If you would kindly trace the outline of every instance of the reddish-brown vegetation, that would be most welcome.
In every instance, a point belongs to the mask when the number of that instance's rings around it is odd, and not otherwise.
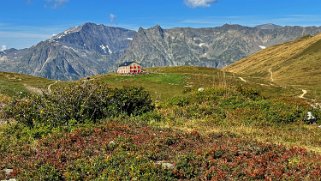
[[[7,152],[0,153],[0,169],[9,168],[14,169],[10,177],[23,179],[30,178],[49,178],[58,180],[71,179],[115,178],[122,178],[126,177],[130,179],[138,178],[189,179],[218,180],[227,180],[231,179],[242,180],[280,180],[284,179],[301,180],[307,179],[312,180],[321,180],[321,157],[315,154],[300,148],[294,148],[288,149],[283,146],[270,144],[265,144],[242,139],[230,133],[215,133],[207,135],[202,135],[198,132],[184,133],[169,129],[161,129],[135,125],[111,122],[91,128],[80,128],[69,133],[53,134],[41,139],[35,144],[16,145]],[[172,164],[174,168],[166,168],[155,163],[159,162]],[[4,179],[4,173],[0,173],[0,178]],[[115,172],[120,168],[122,172]]]

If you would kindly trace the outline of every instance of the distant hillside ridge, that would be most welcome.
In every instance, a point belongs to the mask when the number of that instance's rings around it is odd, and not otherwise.
[[[258,77],[269,79],[274,82],[287,85],[305,85],[309,86],[320,87],[321,77],[321,34],[312,37],[310,36],[306,36],[294,41],[275,46],[268,48],[248,57],[241,60],[223,69],[224,70],[240,74],[244,74],[249,76]]]

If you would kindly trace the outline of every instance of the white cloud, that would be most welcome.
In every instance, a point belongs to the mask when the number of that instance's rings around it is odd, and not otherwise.
[[[0,49],[0,51],[3,51],[7,49],[7,46],[6,45],[2,45]]]
[[[115,24],[114,23],[117,17],[115,16],[117,15],[115,15],[111,13],[110,15],[109,13],[109,19],[111,24]]]
[[[211,7],[209,6],[217,1],[218,0],[185,0],[185,3],[189,6],[194,8],[201,7]]]
[[[46,0],[47,4],[46,5],[55,9],[56,9],[63,6],[65,4],[70,0]]]

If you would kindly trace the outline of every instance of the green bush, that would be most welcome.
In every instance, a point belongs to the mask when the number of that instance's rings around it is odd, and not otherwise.
[[[260,90],[249,88],[239,87],[238,86],[236,90],[242,95],[246,97],[254,100],[255,99],[260,98],[262,97],[260,92],[258,91]]]
[[[223,123],[227,125],[234,121],[235,122],[241,122],[245,124],[253,124],[258,125],[279,123],[284,124],[292,123],[303,120],[308,110],[305,106],[297,103],[288,103],[283,100],[273,99],[269,99],[262,96],[258,90],[239,87],[232,87],[227,89],[217,88],[210,88],[202,92],[194,92],[181,96],[173,98],[166,103],[169,108],[168,113],[172,113],[173,119],[182,118],[188,120],[192,118],[197,119],[206,119],[218,123]],[[313,114],[317,119],[321,119],[321,113],[316,110],[312,110]]]
[[[115,92],[112,99],[115,102],[113,102],[120,112],[129,115],[140,115],[153,109],[154,107],[151,99],[149,93],[142,88],[130,87],[126,88],[120,89],[115,89],[114,92]]]
[[[178,106],[183,107],[189,104],[190,102],[188,98],[186,97],[180,96],[182,97],[175,97],[170,100],[170,104],[173,105],[174,105]]]
[[[104,170],[98,180],[169,180],[169,179],[173,180],[171,171],[163,169],[153,163],[153,162],[142,156],[131,153],[121,151],[113,154],[110,158],[106,160],[106,166]]]
[[[290,123],[294,122],[298,120],[303,120],[304,116],[304,110],[302,107],[298,107],[294,105],[288,105],[283,103],[277,102],[275,103],[271,103],[271,107],[268,109],[263,110],[266,116],[267,121],[278,123]]]
[[[202,169],[200,169],[202,165],[201,163],[203,162],[202,158],[198,157],[191,153],[188,153],[190,154],[180,156],[177,160],[176,167],[176,176],[180,179],[192,179],[196,177],[200,174],[201,170]]]
[[[38,124],[43,125],[50,125],[54,127],[61,125],[69,125],[70,121],[79,123],[90,122],[95,122],[99,119],[113,117],[123,114],[129,115],[138,115],[153,110],[154,106],[150,97],[149,93],[141,88],[130,87],[119,89],[112,89],[103,84],[95,82],[86,82],[84,83],[72,84],[56,89],[52,90],[50,94],[45,94],[41,96],[37,95],[32,95],[23,99],[15,99],[5,107],[5,116],[8,118],[13,118],[17,121],[29,127],[33,127]]]
[[[60,173],[58,169],[55,168],[55,167],[48,164],[43,164],[45,165],[41,165],[37,170],[31,170],[24,173],[22,175],[19,179],[20,180],[36,180],[53,181],[58,181],[63,180],[62,174]]]

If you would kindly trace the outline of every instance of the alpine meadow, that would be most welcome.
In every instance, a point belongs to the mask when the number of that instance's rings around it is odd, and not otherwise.
[[[178,0],[167,2],[156,0],[152,2],[145,0],[137,2],[126,0],[121,3],[115,0],[105,1],[66,0],[16,1],[4,0],[0,8],[0,87],[0,180],[8,181],[25,180],[237,180],[321,180],[321,23],[320,2],[313,0],[302,1],[292,0],[262,2],[227,0]]]

